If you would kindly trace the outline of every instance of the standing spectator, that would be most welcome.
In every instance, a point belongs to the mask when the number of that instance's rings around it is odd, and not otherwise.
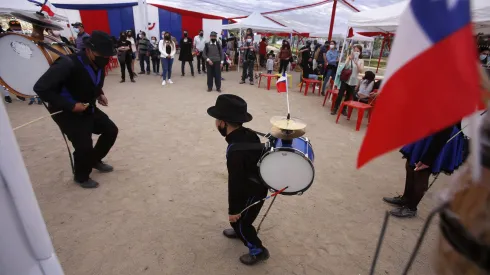
[[[171,81],[172,68],[175,52],[176,54],[176,44],[172,41],[170,33],[164,31],[163,36],[163,40],[160,40],[159,45],[159,51],[161,52],[162,66],[162,72],[163,72],[162,76],[163,80],[162,82],[162,86],[166,86],[166,81],[167,79],[169,84],[173,84],[172,79]]]
[[[288,41],[287,40],[283,40],[282,42],[282,46],[279,53],[280,67],[279,72],[280,74],[284,74],[286,71],[290,61],[292,57],[292,52]]]
[[[265,37],[264,36],[259,44],[259,53],[260,59],[259,63],[261,67],[265,67],[266,60],[267,50],[268,43]]]
[[[152,48],[150,52],[153,69],[153,73],[156,75],[159,75],[160,61],[160,54],[158,42],[157,38],[154,36],[151,37],[151,42]]]
[[[334,109],[331,114],[336,115],[339,107],[345,94],[345,99],[343,100],[348,100],[352,96],[355,89],[359,82],[358,74],[364,72],[364,61],[362,58],[362,45],[355,45],[351,53],[346,60],[345,69],[351,69],[352,71],[349,80],[345,81],[341,81],[341,83],[337,99],[334,106]],[[346,107],[345,109],[341,110],[343,115],[347,116]]]
[[[302,57],[301,64],[301,65],[303,73],[303,78],[308,78],[309,75],[313,73],[313,53],[311,45],[311,41],[307,41],[305,46],[300,49],[299,54],[300,52]]]
[[[146,61],[146,74],[149,75],[150,73],[150,55],[151,43],[146,37],[146,33],[142,31],[139,35],[140,37],[138,47],[139,56],[140,64],[140,68],[141,70],[139,74],[144,74],[145,72],[144,64]]]
[[[268,57],[266,68],[267,70],[267,74],[272,74],[274,65],[274,56],[273,54],[269,54]]]
[[[253,76],[254,65],[256,58],[256,48],[254,44],[253,43],[253,37],[249,34],[247,34],[246,39],[243,45],[243,46],[239,49],[243,51],[243,71],[241,80],[240,84],[244,84],[247,77],[248,76],[249,77],[250,85],[254,85],[254,74]]]
[[[326,86],[328,85],[328,80],[331,76],[334,79],[336,75],[338,64],[339,54],[336,48],[336,42],[334,41],[330,41],[328,51],[324,53],[322,53],[325,64],[327,65],[325,69],[324,81],[322,89],[322,95],[326,94],[325,93]]]
[[[217,40],[217,32],[212,31],[210,35],[210,42],[206,43],[203,53],[203,56],[207,63],[207,78],[208,92],[211,92],[213,87],[213,78],[215,83],[217,92],[221,92],[221,71],[224,61],[224,57],[222,47]]]
[[[184,30],[184,36],[180,41],[179,46],[180,44],[180,50],[179,59],[181,62],[181,66],[182,76],[185,76],[185,62],[189,62],[190,67],[191,71],[191,74],[194,78],[193,57],[193,52],[192,54],[193,46],[193,42],[191,38],[188,38],[188,32]]]
[[[121,68],[121,79],[120,83],[126,82],[125,81],[125,69],[127,68],[128,73],[131,80],[131,82],[135,82],[134,77],[134,75],[131,67],[132,57],[132,51],[131,42],[127,40],[126,33],[121,31],[120,36],[116,46],[117,50],[118,58]]]
[[[127,39],[131,44],[132,57],[131,62],[131,69],[133,73],[133,76],[136,77],[137,75],[134,71],[134,65],[136,57],[137,50],[136,45],[135,39],[134,39],[132,30],[128,30],[126,35]]]
[[[76,47],[79,51],[83,50],[85,49],[84,40],[89,38],[91,36],[85,32],[83,24],[79,22],[75,22],[77,23],[72,24],[74,32],[77,33],[77,37],[75,41]]]
[[[206,64],[205,59],[203,56],[203,51],[205,47],[205,40],[203,36],[203,30],[199,30],[199,35],[195,36],[193,43],[194,43],[194,48],[197,53],[197,64],[198,74],[201,74],[201,67],[202,65],[202,70],[205,74],[206,72]]]

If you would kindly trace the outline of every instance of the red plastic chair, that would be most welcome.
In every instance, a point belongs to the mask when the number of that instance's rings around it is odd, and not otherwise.
[[[316,84],[321,85],[321,81],[312,79],[302,78],[302,80],[300,88],[300,93],[302,92],[303,84],[306,83],[306,87],[305,90],[304,95],[307,96],[309,84],[312,84],[312,92],[314,95],[315,91]],[[319,94],[320,96],[320,91]]]
[[[271,82],[272,78],[276,78],[276,79],[278,78],[277,75],[271,74],[260,74],[258,86],[259,89],[260,87],[262,77],[266,77],[267,79],[267,90],[270,90]]]
[[[334,85],[334,82],[332,78],[330,76],[329,81],[330,88],[326,91],[324,99],[322,106],[325,106],[327,100],[330,95],[331,97],[332,103],[331,107],[331,111],[333,111],[334,106],[336,99],[337,101],[339,91],[337,86]],[[332,87],[334,88],[331,88]]]
[[[376,99],[376,97],[370,99],[370,101],[368,104],[356,101],[352,101],[352,100],[342,102],[340,106],[336,121],[337,124],[342,113],[344,106],[347,106],[348,110],[347,116],[347,120],[350,120],[350,118],[352,114],[353,109],[357,109],[358,111],[358,117],[356,127],[356,131],[359,131],[364,115],[364,114],[366,110],[371,111],[375,103]],[[370,115],[369,113],[368,120],[368,124],[370,120]]]

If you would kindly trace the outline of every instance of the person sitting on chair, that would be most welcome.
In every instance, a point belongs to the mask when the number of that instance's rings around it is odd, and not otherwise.
[[[365,75],[359,84],[358,83],[357,93],[355,93],[355,99],[360,102],[367,103],[368,101],[372,96],[371,94],[373,90],[375,82],[375,74],[371,71],[367,71],[366,70]]]
[[[260,150],[234,150],[233,146],[237,146],[241,143],[252,143],[261,144],[260,140],[255,132],[241,125],[252,120],[252,116],[247,111],[247,103],[241,98],[235,95],[228,94],[218,96],[215,106],[210,107],[207,111],[210,116],[216,119],[215,124],[220,134],[225,138],[228,143],[227,153],[228,183],[229,222],[231,223],[232,229],[224,229],[223,234],[229,238],[239,238],[249,249],[250,252],[240,257],[240,261],[244,264],[249,265],[253,265],[261,261],[266,261],[269,257],[269,252],[262,244],[253,225],[254,220],[256,219],[264,202],[262,201],[267,195],[267,187],[258,180],[260,179],[257,164],[262,154]],[[256,205],[249,208],[243,214],[241,211],[257,201],[261,201]]]

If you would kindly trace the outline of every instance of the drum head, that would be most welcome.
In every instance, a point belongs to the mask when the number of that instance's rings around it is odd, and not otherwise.
[[[8,33],[0,36],[0,84],[4,85],[11,92],[17,95],[25,97],[32,97],[36,96],[33,87],[42,74],[50,67],[46,56],[42,49],[35,44],[32,38],[20,34]]]
[[[265,184],[276,191],[288,186],[288,188],[281,194],[288,195],[294,195],[307,190],[313,182],[314,176],[314,170],[312,162],[307,158],[297,152],[283,148],[282,148],[277,151],[267,153],[261,160],[259,168],[260,175]]]

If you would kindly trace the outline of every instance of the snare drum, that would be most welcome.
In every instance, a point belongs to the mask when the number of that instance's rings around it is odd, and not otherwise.
[[[277,139],[273,141],[270,149],[263,155],[258,164],[259,168],[259,173],[263,182],[270,188],[277,191],[287,186],[289,187],[281,194],[288,195],[292,195],[301,194],[309,188],[313,183],[315,172],[313,164],[314,158],[314,154],[313,149],[308,139],[304,137],[300,137],[292,140],[285,140]]]
[[[49,67],[58,57],[38,44],[38,40],[34,38],[20,34],[14,33],[7,33],[0,35],[0,85],[3,85],[10,92],[16,95],[29,98],[36,96],[33,87],[39,78],[47,71]],[[67,54],[71,53],[67,50],[56,44],[57,49]]]

